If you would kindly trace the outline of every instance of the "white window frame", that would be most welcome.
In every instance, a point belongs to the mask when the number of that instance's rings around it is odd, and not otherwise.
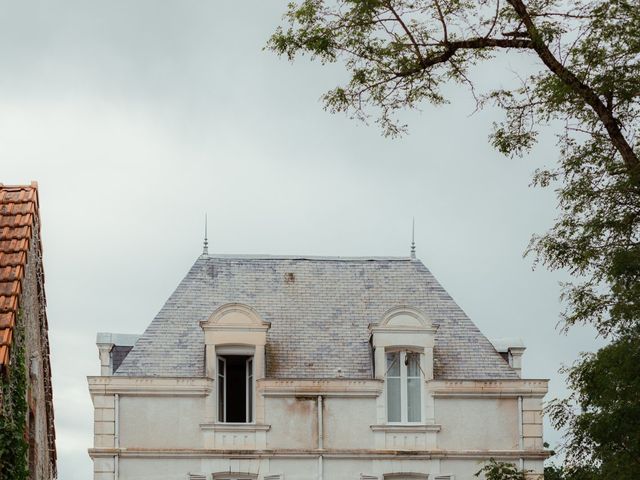
[[[242,424],[255,424],[255,386],[254,355],[248,355],[245,365],[245,380],[246,384],[245,391],[246,398],[245,399],[245,422],[227,422],[227,386],[226,357],[237,356],[233,354],[218,354],[216,359],[218,396],[216,400],[217,404],[217,418],[219,423]]]
[[[424,415],[424,404],[423,371],[422,367],[423,353],[405,349],[387,349],[385,352],[385,367],[387,370],[385,373],[385,397],[386,405],[385,414],[387,424],[395,425],[414,424],[422,424]],[[388,354],[399,354],[400,372],[400,408],[401,412],[400,421],[389,421],[389,390],[388,373],[389,369],[387,359]],[[405,362],[407,354],[417,355],[419,368],[419,391],[420,395],[419,410],[420,415],[418,421],[408,421],[408,381],[407,366]]]
[[[254,414],[253,410],[254,398],[254,379],[253,356],[250,356],[245,363],[245,378],[246,386],[245,391],[246,397],[245,401],[246,413],[245,419],[247,419],[246,423],[254,423]]]

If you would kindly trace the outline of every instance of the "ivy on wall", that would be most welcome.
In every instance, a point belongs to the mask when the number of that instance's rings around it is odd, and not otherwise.
[[[13,340],[11,350],[11,358],[10,369],[5,377],[0,380],[1,387],[0,422],[0,480],[27,480],[29,476],[27,455],[28,447],[25,430],[28,407],[27,402],[27,386],[28,376],[25,355],[25,335],[21,312],[19,312],[16,324],[13,330]]]

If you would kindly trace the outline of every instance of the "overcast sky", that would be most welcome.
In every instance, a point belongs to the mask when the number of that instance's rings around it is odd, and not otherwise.
[[[488,145],[487,137],[500,112],[489,110],[470,116],[475,106],[465,88],[446,89],[453,104],[406,115],[411,135],[398,140],[383,138],[377,128],[324,112],[319,96],[345,77],[339,65],[324,67],[304,61],[291,64],[262,49],[279,21],[287,0],[215,2],[209,1],[0,1],[0,182],[11,184],[39,181],[60,479],[79,480],[91,478],[92,465],[86,451],[92,444],[92,408],[85,377],[99,373],[95,336],[98,331],[141,333],[201,252],[204,212],[208,212],[211,253],[406,256],[409,252],[412,215],[416,218],[417,254],[488,337],[519,336],[525,339],[524,376],[551,379],[549,398],[565,393],[557,369],[596,345],[592,331],[577,328],[567,337],[557,333],[560,275],[532,269],[532,260],[521,257],[532,234],[544,232],[556,215],[553,192],[528,188],[534,168],[553,164],[557,156],[552,134],[543,136],[543,142],[527,159],[504,159]],[[528,59],[513,56],[474,72],[481,85],[505,85],[513,68],[527,67]],[[553,447],[560,437],[547,427],[546,436]]]

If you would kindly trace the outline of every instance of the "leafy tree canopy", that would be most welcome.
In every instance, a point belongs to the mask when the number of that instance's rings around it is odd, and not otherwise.
[[[595,355],[582,357],[568,372],[574,396],[553,406],[552,419],[558,427],[568,427],[566,447],[571,468],[606,474],[603,478],[636,478],[628,475],[631,464],[638,470],[640,429],[637,418],[638,400],[637,368],[627,362],[616,368],[612,359],[624,360],[621,352],[639,348],[640,320],[640,0],[310,0],[290,4],[283,25],[270,38],[268,48],[291,60],[304,53],[323,62],[343,62],[351,79],[323,96],[326,108],[362,119],[375,118],[386,135],[398,135],[407,128],[396,120],[398,111],[428,102],[436,105],[447,101],[442,92],[443,84],[454,82],[469,86],[481,107],[489,102],[504,109],[504,120],[495,125],[489,140],[501,152],[510,156],[527,154],[536,141],[541,125],[562,125],[558,138],[559,161],[553,168],[535,172],[534,185],[556,189],[560,214],[550,232],[533,238],[529,249],[547,268],[568,270],[576,280],[564,286],[564,329],[576,324],[590,324],[612,344]],[[477,96],[473,88],[472,67],[506,51],[535,58],[538,70],[517,73],[522,81],[517,88],[493,90]]]
[[[585,354],[575,366],[568,370],[569,385],[574,392],[571,398],[552,402],[548,409],[552,422],[559,427],[566,427],[568,444],[565,472],[566,480],[607,478],[636,479],[640,470],[640,403],[638,396],[640,389],[640,333],[624,335],[594,354]]]

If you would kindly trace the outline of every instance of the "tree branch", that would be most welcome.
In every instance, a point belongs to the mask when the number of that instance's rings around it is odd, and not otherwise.
[[[523,23],[528,32],[534,49],[547,68],[582,98],[594,111],[606,129],[613,145],[620,154],[631,176],[636,183],[640,183],[640,161],[624,136],[617,120],[595,92],[558,61],[545,44],[522,0],[507,0]]]
[[[416,67],[406,70],[394,72],[394,76],[405,77],[417,74],[431,67],[448,61],[458,50],[471,49],[496,48],[507,48],[528,49],[533,48],[533,43],[528,39],[505,39],[477,37],[472,39],[446,42],[442,42],[441,45],[444,49],[443,53],[429,57],[421,56],[418,60],[418,64]]]
[[[422,62],[423,58],[417,43],[414,37],[411,32],[401,18],[397,13],[390,2],[387,7],[392,14],[405,32],[410,40],[415,50],[417,57]]]

